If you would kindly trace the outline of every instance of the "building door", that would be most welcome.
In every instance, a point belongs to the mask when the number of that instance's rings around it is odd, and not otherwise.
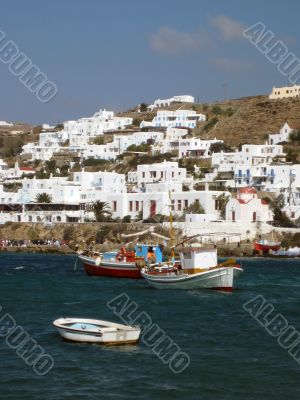
[[[236,218],[235,211],[232,211],[232,222],[235,222],[236,220]]]
[[[154,217],[156,214],[156,201],[154,200],[150,200],[150,217]]]

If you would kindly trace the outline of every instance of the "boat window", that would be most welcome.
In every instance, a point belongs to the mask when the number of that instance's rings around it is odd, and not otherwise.
[[[184,258],[187,259],[191,259],[192,257],[192,256],[191,252],[187,253],[184,253]]]

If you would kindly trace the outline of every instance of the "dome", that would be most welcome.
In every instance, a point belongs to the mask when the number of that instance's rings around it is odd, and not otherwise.
[[[239,191],[239,193],[246,194],[256,194],[257,192],[254,188],[250,187],[244,187],[246,188],[241,188]]]

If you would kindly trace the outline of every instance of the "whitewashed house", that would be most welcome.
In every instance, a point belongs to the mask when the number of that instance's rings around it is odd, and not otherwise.
[[[143,121],[140,125],[141,128],[145,127],[149,127],[149,126],[162,128],[179,127],[189,128],[192,129],[196,127],[198,122],[202,122],[206,120],[206,116],[203,114],[197,114],[196,111],[190,110],[185,110],[179,109],[175,111],[163,110],[158,111],[156,116],[153,119],[151,123]]]
[[[287,122],[282,126],[282,127],[279,132],[280,133],[270,134],[269,133],[269,137],[268,141],[269,145],[271,145],[278,144],[284,142],[288,142],[290,133],[293,132],[294,129],[289,126]]]
[[[156,108],[165,107],[169,106],[173,103],[177,102],[188,103],[194,103],[194,97],[190,95],[177,95],[179,96],[174,96],[170,98],[166,99],[156,99],[153,104],[152,104],[147,107],[149,111],[151,111]]]
[[[251,165],[269,164],[273,161],[274,157],[285,159],[285,153],[283,153],[283,145],[254,145],[246,144],[242,146],[241,151],[237,151],[228,153],[222,151],[218,153],[212,153],[212,166],[218,169],[218,171],[233,171],[236,164],[242,165],[253,166]]]
[[[187,177],[186,168],[181,168],[178,166],[178,162],[165,161],[161,163],[149,164],[151,165],[146,164],[138,165],[136,175],[129,175],[129,181],[134,184],[133,179],[136,177],[137,188],[145,188],[146,184],[161,183],[173,183],[188,184],[192,183],[191,178]]]
[[[59,152],[65,144],[69,137],[68,132],[64,131],[57,132],[41,132],[39,138],[39,143],[28,143],[23,146],[21,155],[29,157],[31,161],[35,160],[39,160],[46,161],[51,159],[54,153]]]
[[[214,139],[210,140],[203,140],[199,138],[196,138],[192,137],[194,138],[183,139],[179,139],[179,143],[178,154],[179,158],[192,157],[201,157],[205,158],[210,156],[210,149],[212,145],[212,144],[219,143],[223,143],[223,140]]]
[[[90,137],[95,137],[109,131],[121,130],[128,126],[132,124],[132,118],[124,117],[116,117],[113,111],[101,110],[95,113],[92,117],[79,119],[76,121],[66,121],[64,124],[64,130],[69,133],[73,132],[77,132]]]

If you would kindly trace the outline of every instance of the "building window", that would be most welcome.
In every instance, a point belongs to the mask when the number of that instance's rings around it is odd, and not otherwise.
[[[171,200],[171,210],[174,211],[175,207],[174,209],[175,200]]]
[[[177,207],[178,211],[181,211],[182,205],[182,204],[181,200],[178,200],[178,204]]]
[[[138,211],[139,211],[139,201],[136,201],[135,204],[135,210]]]
[[[256,222],[257,217],[256,212],[253,212],[253,222]]]
[[[133,209],[133,201],[129,201],[129,211],[131,211],[132,213]]]
[[[184,207],[187,208],[188,206],[188,200],[184,200]]]
[[[113,211],[115,212],[117,209],[117,201],[113,201]]]

